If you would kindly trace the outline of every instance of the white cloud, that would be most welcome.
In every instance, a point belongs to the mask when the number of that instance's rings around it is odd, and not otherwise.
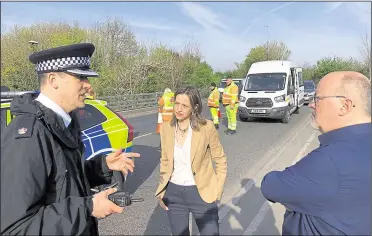
[[[139,20],[131,18],[129,18],[125,21],[129,24],[129,26],[137,28],[147,29],[156,31],[173,32],[185,35],[189,34],[188,32],[184,30],[184,27],[177,26],[173,26],[165,23],[163,23],[160,21],[158,22],[154,20],[151,21],[150,19],[143,19]]]
[[[330,56],[339,56],[347,59],[351,57],[359,58],[360,54],[357,47],[360,43],[360,35],[344,30],[339,25],[331,25],[321,22],[303,22],[285,19],[283,14],[272,14],[292,3],[284,4],[270,10],[261,16],[255,18],[244,31],[243,35],[233,34],[226,30],[220,28],[231,29],[227,26],[221,27],[212,27],[221,23],[221,15],[197,3],[192,3],[192,7],[188,6],[188,15],[205,28],[197,33],[203,54],[208,63],[210,63],[214,69],[219,70],[235,69],[234,62],[240,62],[244,60],[245,56],[251,48],[263,43],[267,40],[267,34],[264,29],[258,32],[256,27],[255,32],[245,37],[244,34],[262,19],[262,22],[269,22],[270,38],[285,42],[292,52],[291,60],[301,65],[305,62],[316,63],[320,58]],[[361,22],[371,25],[371,23],[366,21],[368,15],[370,20],[370,6],[359,4],[355,4],[354,8],[348,9],[347,3],[343,4],[338,3],[328,5],[328,14],[332,14],[332,11],[349,9],[352,18],[358,17]],[[206,13],[208,20],[203,21],[198,18],[202,12]],[[213,24],[206,26],[208,22],[213,21]],[[198,9],[193,11],[189,9]]]
[[[261,20],[270,15],[291,4],[295,3],[293,2],[288,2],[272,9],[264,14],[252,20],[247,28],[243,31],[242,35],[245,35],[253,26],[257,21]]]
[[[345,2],[331,2],[327,3],[327,6],[325,10],[324,9],[324,13],[327,13],[328,14],[336,10],[341,7],[344,3]]]
[[[360,22],[364,24],[369,25],[368,29],[370,30],[371,20],[371,3],[365,2],[355,2],[351,3],[350,1],[351,8],[350,6],[349,11],[355,15],[360,21]]]
[[[205,28],[207,30],[228,30],[230,27],[220,21],[220,16],[212,10],[198,3],[192,2],[182,2],[178,5],[182,8],[183,13],[190,17],[195,21]]]
[[[234,62],[242,62],[251,48],[266,42],[269,30],[270,39],[277,40],[285,42],[292,52],[291,59],[300,64],[307,62],[314,63],[322,57],[335,55],[347,58],[351,57],[359,57],[358,47],[361,42],[362,28],[370,30],[371,24],[371,10],[370,3],[341,3],[335,2],[326,4],[320,3],[314,4],[324,4],[326,11],[320,10],[314,11],[314,15],[306,20],[299,14],[293,14],[298,18],[278,11],[286,7],[294,12],[303,11],[300,4],[290,5],[291,3],[286,3],[271,9],[264,9],[260,3],[258,8],[247,6],[247,13],[225,15],[201,3],[193,2],[181,2],[177,4],[183,14],[187,16],[191,23],[178,23],[179,18],[168,18],[168,15],[160,15],[154,18],[135,12],[120,14],[124,21],[130,25],[139,40],[151,44],[163,43],[176,49],[181,49],[189,40],[199,42],[201,52],[207,62],[216,70],[235,69]],[[342,14],[352,22],[356,19],[361,22],[354,27],[342,25],[329,25],[330,19],[338,14]],[[11,26],[15,22],[25,25],[24,18],[8,15],[1,20]],[[97,21],[105,15],[115,15],[107,12],[100,14],[92,14]],[[235,2],[225,6],[227,11],[234,12]],[[30,22],[37,21],[30,16]],[[268,29],[264,29],[263,25],[269,25]],[[239,8],[240,12],[245,11]],[[250,16],[252,20],[247,20]]]

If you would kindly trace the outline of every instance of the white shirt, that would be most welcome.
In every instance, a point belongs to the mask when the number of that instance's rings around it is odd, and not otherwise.
[[[188,186],[195,185],[195,182],[194,177],[192,172],[190,155],[191,151],[191,147],[192,131],[190,124],[189,126],[189,130],[185,141],[182,147],[180,144],[179,145],[176,138],[176,134],[175,134],[174,157],[174,168],[170,181],[175,184],[179,185]]]
[[[69,114],[65,112],[62,108],[49,98],[43,94],[41,92],[38,97],[35,100],[39,101],[42,104],[46,107],[52,110],[63,119],[63,122],[67,128],[71,121],[71,118]]]

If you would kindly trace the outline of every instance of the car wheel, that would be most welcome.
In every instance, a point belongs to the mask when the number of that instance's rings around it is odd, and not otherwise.
[[[290,112],[288,107],[285,112],[285,115],[283,119],[282,118],[282,123],[287,124],[289,123],[290,117]]]
[[[297,114],[301,113],[300,112],[300,107],[297,107],[297,108],[294,113]]]
[[[241,116],[242,115],[239,115],[239,119],[244,122],[245,122],[249,121],[249,118]]]

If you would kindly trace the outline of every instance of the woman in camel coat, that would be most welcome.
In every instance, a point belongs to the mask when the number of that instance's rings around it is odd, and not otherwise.
[[[159,204],[167,212],[173,236],[174,235],[189,235],[189,213],[192,213],[198,226],[201,235],[219,235],[218,214],[218,208],[217,203],[221,198],[226,177],[227,169],[226,155],[220,142],[218,133],[215,128],[212,121],[208,121],[201,117],[202,105],[201,98],[198,90],[192,87],[187,87],[176,92],[175,97],[174,112],[173,119],[169,122],[164,122],[160,131],[162,151],[161,152],[159,185],[155,195],[159,200]],[[214,170],[212,161],[216,167]]]

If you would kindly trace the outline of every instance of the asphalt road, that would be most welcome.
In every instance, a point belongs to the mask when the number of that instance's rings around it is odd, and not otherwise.
[[[159,207],[154,195],[157,187],[159,174],[159,163],[160,153],[156,148],[159,144],[160,140],[158,135],[154,134],[156,128],[157,114],[149,114],[128,119],[135,129],[135,137],[133,151],[141,154],[141,158],[136,161],[136,165],[135,172],[127,177],[127,187],[129,192],[136,196],[144,198],[144,202],[134,204],[126,208],[122,214],[112,215],[99,221],[99,230],[101,235],[110,235],[114,234],[127,235],[170,235],[170,230],[168,220],[165,212]],[[270,158],[278,148],[286,144],[288,138],[304,124],[309,118],[311,113],[309,107],[302,107],[299,114],[293,114],[289,124],[283,124],[278,121],[264,120],[255,120],[251,122],[242,122],[238,120],[237,129],[237,134],[233,136],[228,136],[223,133],[227,121],[224,114],[221,123],[219,132],[221,141],[228,159],[228,172],[223,197],[221,201],[221,209],[223,204],[229,201],[242,187],[242,182],[254,176]],[[203,115],[210,119],[209,108],[204,107]]]

